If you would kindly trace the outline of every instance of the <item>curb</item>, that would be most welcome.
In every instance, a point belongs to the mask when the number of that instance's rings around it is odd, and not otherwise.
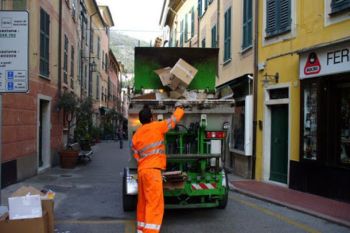
[[[248,196],[262,200],[267,201],[271,203],[286,207],[303,213],[329,221],[346,227],[350,227],[350,222],[346,221],[327,215],[307,209],[306,209],[302,207],[283,202],[264,196],[235,187],[230,181],[229,183],[230,191],[232,191],[247,195]]]

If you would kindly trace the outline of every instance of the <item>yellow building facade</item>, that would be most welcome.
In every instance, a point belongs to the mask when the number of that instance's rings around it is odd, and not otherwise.
[[[346,199],[350,197],[349,180],[350,174],[349,157],[350,149],[348,141],[349,136],[350,88],[350,1],[322,0],[318,1],[286,0],[259,1],[258,10],[259,15],[258,24],[258,45],[256,123],[256,161],[255,178],[258,180],[282,184],[291,188],[335,198]]]

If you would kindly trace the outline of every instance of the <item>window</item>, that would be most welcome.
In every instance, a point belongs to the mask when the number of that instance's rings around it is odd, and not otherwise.
[[[317,84],[315,82],[305,85],[304,92],[304,116],[303,139],[304,143],[303,144],[303,159],[317,160],[317,114],[318,110],[317,99]]]
[[[214,25],[211,30],[212,43],[211,46],[212,48],[216,48],[217,46],[217,32],[216,25]]]
[[[40,74],[47,77],[49,76],[49,57],[50,27],[50,17],[42,8],[40,11]]]
[[[97,58],[100,59],[100,52],[101,54],[100,47],[100,37],[98,37],[97,46]]]
[[[206,39],[204,39],[206,38],[202,39],[201,44],[202,48],[205,48],[206,46]]]
[[[350,0],[332,0],[331,4],[332,12],[333,13],[334,13],[346,10],[350,10]]]
[[[231,7],[225,11],[224,18],[225,19],[224,26],[224,62],[225,62],[231,59]]]
[[[109,64],[108,59],[108,55],[106,52],[105,57],[105,70],[107,73],[108,69],[108,62]]]
[[[93,53],[94,49],[93,51],[94,43],[94,34],[93,29],[90,29],[90,52]]]
[[[75,72],[74,68],[75,60],[75,54],[74,47],[72,44],[71,49],[71,56],[70,71],[70,75],[73,79],[74,77],[74,72],[75,74],[74,70]]]
[[[100,98],[100,90],[99,83],[100,79],[99,81],[99,77],[97,74],[96,87],[96,99],[99,100]]]
[[[198,16],[201,17],[202,15],[202,11],[203,7],[202,4],[202,0],[198,0]]]
[[[64,37],[64,58],[63,56],[64,60],[63,69],[64,83],[68,84],[67,74],[68,66],[68,39],[66,35]]]
[[[191,14],[191,37],[195,36],[194,35],[195,19],[194,7],[192,7]]]
[[[242,49],[245,49],[251,46],[252,46],[252,0],[244,0],[243,15],[243,38]]]
[[[188,39],[188,16],[186,13],[185,18],[185,23],[184,21],[185,25],[185,33],[184,31],[185,37],[185,43]]]
[[[266,0],[266,32],[266,36],[269,37],[285,33],[290,31],[291,29],[291,0]]]
[[[183,35],[183,30],[184,22],[185,21],[181,20],[180,27],[180,47],[183,47],[183,41],[184,43],[183,38],[184,40]]]

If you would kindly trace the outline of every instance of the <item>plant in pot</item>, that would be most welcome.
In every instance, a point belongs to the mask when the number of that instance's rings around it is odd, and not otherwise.
[[[60,153],[60,164],[62,168],[73,168],[76,166],[78,158],[79,153],[80,152],[75,150],[70,146],[73,142],[71,135],[71,132],[72,122],[75,117],[76,112],[78,104],[78,100],[74,94],[69,92],[65,92],[60,98],[57,105],[58,108],[63,111],[64,122],[66,123],[67,127],[67,137],[68,135],[67,143],[64,148]]]

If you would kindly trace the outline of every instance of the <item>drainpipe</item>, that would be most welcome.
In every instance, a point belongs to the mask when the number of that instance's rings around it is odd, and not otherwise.
[[[62,47],[62,1],[59,1],[59,23],[58,40],[58,96],[61,97],[61,85],[62,87],[61,78],[61,72],[62,74],[61,67],[61,59],[62,55],[61,51]]]
[[[258,44],[259,23],[258,25],[259,19],[259,0],[256,0],[254,10],[255,10],[254,15],[254,68],[253,95],[253,145],[252,166],[252,174],[250,178],[255,179],[256,157],[256,145],[257,123],[258,125],[257,118],[257,108],[258,80],[258,50],[259,42]]]

